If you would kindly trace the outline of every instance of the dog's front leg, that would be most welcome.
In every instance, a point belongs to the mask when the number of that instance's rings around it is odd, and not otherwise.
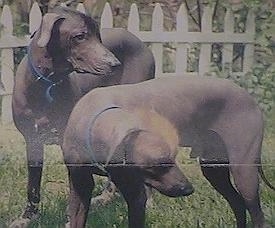
[[[68,166],[69,176],[70,187],[70,191],[68,211],[68,222],[65,227],[80,228],[85,227],[86,222],[90,204],[91,196],[92,191],[94,187],[94,181],[92,176],[91,167],[86,167]]]
[[[35,135],[30,136],[30,133],[27,137],[25,134],[26,147],[28,167],[28,173],[27,200],[27,204],[23,212],[20,217],[12,222],[9,227],[11,228],[15,228],[19,227],[24,228],[28,226],[30,222],[38,218],[39,216],[39,212],[38,205],[40,201],[40,190],[41,178],[43,166],[43,145],[38,139]]]
[[[146,195],[145,191],[144,186],[142,183],[141,185],[133,187],[129,187],[133,189],[131,191],[127,190],[123,195],[125,198],[127,202],[128,208],[128,216],[129,228],[141,228],[145,226],[145,217],[146,199]],[[137,191],[135,192],[132,191]]]
[[[129,228],[143,228],[145,225],[145,215],[146,203],[147,199],[146,192],[143,180],[142,179],[139,175],[135,175],[135,173],[130,173],[129,171],[129,175],[122,175],[118,173],[118,175],[112,176],[112,180],[116,185],[122,194],[127,203],[128,207],[128,223]],[[127,171],[122,171],[122,173],[127,173]]]
[[[39,215],[38,209],[38,205],[40,201],[40,190],[41,180],[43,165],[43,158],[44,150],[43,145],[36,136],[32,136],[34,137],[25,137],[26,143],[27,158],[28,166],[28,182],[27,191],[28,201],[27,206],[24,213],[22,217],[25,218],[32,219],[30,220],[37,218]]]

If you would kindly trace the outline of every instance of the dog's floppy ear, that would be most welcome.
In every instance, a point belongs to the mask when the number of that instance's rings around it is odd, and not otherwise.
[[[54,24],[58,21],[62,19],[64,19],[66,18],[55,13],[48,13],[46,14],[45,14],[42,20],[41,27],[40,36],[38,40],[37,45],[40,47],[46,47],[49,41],[50,41],[52,30],[54,26]]]
[[[138,129],[132,129],[121,135],[125,135],[122,139],[118,140],[120,141],[118,145],[114,145],[114,152],[110,154],[112,156],[107,159],[113,163],[117,163],[115,162],[121,163],[121,161],[125,160],[126,163],[133,163],[133,157],[132,152],[135,140],[139,134],[139,133],[143,131],[144,130]],[[111,150],[113,150],[112,147]]]

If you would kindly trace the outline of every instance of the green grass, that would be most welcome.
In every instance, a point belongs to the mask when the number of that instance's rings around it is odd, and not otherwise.
[[[146,220],[146,227],[155,228],[179,227],[184,228],[208,227],[212,228],[217,227],[222,228],[235,227],[234,217],[226,201],[217,193],[213,189],[207,181],[202,176],[197,162],[188,158],[188,153],[181,152],[179,155],[179,160],[182,164],[183,171],[193,184],[195,188],[195,193],[188,197],[178,198],[169,198],[155,192],[153,198],[153,205],[147,209]],[[0,125],[0,228],[5,227],[13,221],[22,211],[25,205],[26,197],[26,168],[25,147],[23,139],[19,132],[11,125],[4,126]],[[65,217],[65,210],[67,202],[68,191],[67,178],[67,172],[62,160],[61,150],[56,146],[47,146],[45,153],[45,165],[43,173],[42,188],[42,198],[40,206],[41,212],[41,217],[30,227],[64,227]],[[127,211],[125,203],[121,197],[117,197],[112,203],[104,207],[98,208],[90,212],[88,220],[88,227],[102,227],[107,228],[122,227],[127,227]],[[263,148],[263,156],[264,170],[269,180],[275,185],[275,156],[274,152],[275,144],[275,135],[274,131],[268,131],[265,137]],[[275,193],[263,184],[261,184],[261,196],[264,212],[267,220],[271,227],[275,227]],[[97,186],[95,192],[99,192],[101,187]],[[101,178],[96,181],[102,182]]]

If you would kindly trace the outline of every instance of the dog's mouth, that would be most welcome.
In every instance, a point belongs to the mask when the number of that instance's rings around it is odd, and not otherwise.
[[[160,192],[160,193],[169,197],[178,197],[187,196],[191,195],[194,191],[194,189],[190,182],[183,185],[176,185],[172,187],[168,188],[167,186],[159,184],[157,185],[151,183],[145,182],[145,186],[146,185],[150,187],[155,189]]]
[[[113,62],[105,60],[98,60],[88,61],[90,60],[83,57],[70,57],[68,60],[72,65],[74,69],[75,72],[80,73],[88,73],[97,76],[108,76],[112,74],[114,70],[118,68],[117,67],[121,65],[120,61],[115,58],[116,61]]]
[[[109,67],[105,67],[107,68],[99,69],[91,68],[91,69],[75,68],[75,72],[85,74],[89,74],[93,76],[100,77],[108,77],[112,75],[113,71],[113,69]]]
[[[74,71],[78,73],[85,73],[92,74],[92,75],[101,77],[103,76],[107,76],[111,75],[114,69],[114,68],[107,65],[100,65],[92,66],[88,65],[87,67],[81,66],[79,65],[81,64],[74,64]],[[81,65],[83,65],[82,63]]]
[[[91,72],[83,69],[77,68],[75,68],[74,71],[78,73],[91,73]]]
[[[74,69],[75,72],[82,74],[90,74],[92,76],[101,77],[105,76],[109,76],[112,72],[111,70],[104,72],[100,72],[87,70],[78,68]]]

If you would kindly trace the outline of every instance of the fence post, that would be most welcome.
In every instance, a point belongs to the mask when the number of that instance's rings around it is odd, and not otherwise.
[[[244,53],[243,68],[243,72],[244,74],[250,71],[251,71],[253,65],[254,57],[254,53],[255,47],[253,43],[251,43],[245,45]],[[246,29],[245,33],[250,34],[251,34],[252,37],[255,37],[255,16],[252,10],[251,9],[248,13],[246,23]]]
[[[163,30],[163,12],[160,4],[158,3],[157,3],[154,9],[152,17],[152,29],[153,37],[161,37]],[[157,77],[161,75],[163,71],[162,69],[163,67],[163,44],[161,43],[153,43],[152,46],[152,51],[155,59],[156,69],[155,73]]]
[[[206,43],[202,43],[201,46],[200,50],[199,63],[199,75],[203,75],[209,71],[211,60],[211,51],[212,47],[211,44]],[[212,33],[212,10],[208,5],[206,8],[205,6],[204,12],[202,18],[201,24],[202,24],[201,30],[201,34],[199,35],[203,36],[206,35],[206,38],[209,33]]]
[[[14,62],[13,49],[11,48],[4,48],[6,49],[2,49],[1,56],[1,78],[4,88],[5,92],[3,97],[2,98],[2,122],[4,123],[8,123],[12,122],[11,101],[12,103],[12,94],[14,82]],[[1,23],[3,27],[2,31],[1,32],[1,36],[7,38],[5,39],[9,39],[11,36],[12,38],[13,28],[12,15],[9,6],[5,5],[2,12],[1,19]]]
[[[224,44],[223,47],[222,64],[223,68],[223,72],[230,74],[228,76],[232,73],[233,55],[233,44]],[[232,35],[234,32],[234,17],[233,13],[231,9],[227,9],[226,14],[224,20],[224,33],[228,36]]]
[[[177,43],[176,60],[176,75],[182,74],[186,73],[187,69],[187,54],[188,56],[187,49],[187,44],[185,43]],[[188,32],[188,17],[186,8],[184,4],[182,4],[179,9],[179,10],[177,14],[177,31],[176,29],[178,36],[184,37]]]
[[[113,17],[111,8],[109,3],[107,2],[104,7],[103,12],[101,16],[101,28],[112,28],[113,26]]]
[[[81,3],[80,2],[77,6],[76,10],[84,14],[86,14],[86,10],[83,4]]]
[[[42,14],[38,4],[39,3],[35,2],[32,7],[30,11],[29,18],[29,30],[30,34],[33,34],[40,26],[42,18]]]
[[[139,27],[140,23],[140,19],[137,5],[134,2],[131,6],[128,20],[128,31],[132,32],[133,34],[137,34],[140,29]]]
[[[223,45],[222,61],[223,71],[224,72],[230,74],[232,73],[233,49],[233,44],[229,44],[227,43]],[[227,9],[227,11],[225,16],[224,29],[224,33],[228,36],[232,35],[234,32],[234,17],[233,13],[231,9]]]

